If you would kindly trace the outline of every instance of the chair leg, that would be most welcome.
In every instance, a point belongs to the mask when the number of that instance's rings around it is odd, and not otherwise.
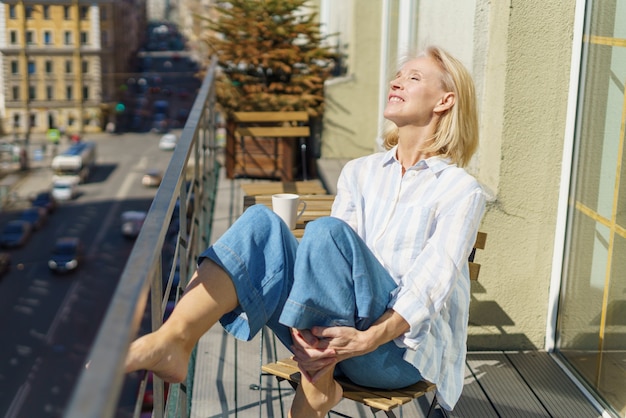
[[[259,418],[261,418],[262,414],[262,407],[263,387],[262,376],[273,376],[260,371],[259,374],[258,386],[259,396],[258,407],[259,405]],[[263,327],[260,332],[259,360],[259,370],[261,370],[263,363],[264,338],[266,329],[267,328]],[[280,414],[281,418],[284,418],[284,412],[282,396],[282,390],[279,379],[277,380],[277,384],[280,408]],[[277,343],[275,334],[270,330],[268,331],[271,333],[272,341],[272,345],[274,360],[277,360]],[[270,398],[271,400],[271,393]]]
[[[426,417],[430,417],[430,415],[435,409],[436,404],[437,406],[437,399],[436,395],[433,395],[433,399],[431,403]]]

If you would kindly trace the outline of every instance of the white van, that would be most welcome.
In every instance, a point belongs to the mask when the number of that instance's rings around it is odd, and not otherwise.
[[[52,190],[52,194],[54,198],[58,201],[66,201],[74,199],[78,193],[78,188],[77,181],[72,179],[58,179],[53,182]]]

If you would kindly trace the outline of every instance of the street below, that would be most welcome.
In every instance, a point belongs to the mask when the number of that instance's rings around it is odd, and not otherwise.
[[[40,230],[35,231],[22,248],[3,250],[11,254],[11,268],[0,280],[0,329],[3,341],[0,345],[0,416],[7,417],[60,417],[66,405],[81,368],[85,366],[90,348],[135,241],[123,236],[121,229],[121,214],[126,211],[147,211],[158,188],[142,186],[142,177],[148,171],[165,171],[172,153],[158,149],[160,135],[153,133],[129,133],[121,135],[98,134],[93,137],[85,136],[84,141],[95,141],[97,146],[96,166],[85,184],[80,184],[78,196],[73,200],[62,202]],[[29,197],[51,187],[52,170],[43,163],[16,183],[12,191],[19,204],[0,213],[0,226],[19,217],[20,207],[27,206]],[[75,272],[56,274],[50,270],[47,263],[57,237],[79,237],[83,245],[83,258]],[[124,391],[132,395],[134,387]]]

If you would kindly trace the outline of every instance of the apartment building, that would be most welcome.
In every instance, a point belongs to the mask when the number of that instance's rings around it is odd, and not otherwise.
[[[146,22],[145,0],[68,0],[64,1],[28,0],[3,1],[0,12],[0,81],[3,88],[0,94],[0,117],[3,133],[12,135],[16,138],[28,138],[31,133],[44,133],[53,127],[69,133],[100,132],[114,116],[115,104],[122,93],[126,81],[135,67],[135,57],[144,37]]]

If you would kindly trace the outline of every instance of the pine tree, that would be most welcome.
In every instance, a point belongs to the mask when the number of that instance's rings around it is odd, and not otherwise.
[[[234,111],[270,111],[307,110],[311,116],[320,116],[323,111],[324,98],[323,89],[324,80],[329,77],[336,55],[321,44],[325,38],[321,35],[315,12],[304,12],[301,8],[308,0],[224,0],[215,5],[218,17],[214,20],[205,18],[211,32],[206,39],[211,53],[217,56],[221,74],[217,84],[217,100],[227,113]]]

